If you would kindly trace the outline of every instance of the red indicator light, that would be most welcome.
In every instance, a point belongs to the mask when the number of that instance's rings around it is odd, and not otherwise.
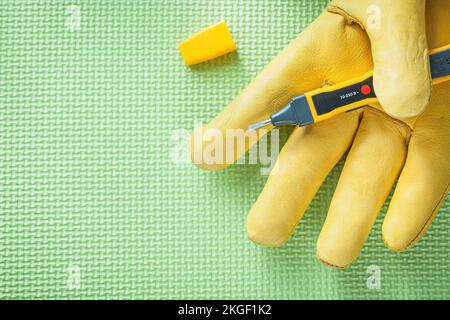
[[[365,84],[361,86],[361,90],[362,94],[367,95],[371,93],[371,87],[369,85]]]

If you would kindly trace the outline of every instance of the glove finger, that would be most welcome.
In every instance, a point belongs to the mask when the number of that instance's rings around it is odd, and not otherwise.
[[[424,111],[429,102],[431,94],[431,80],[429,64],[425,17],[425,0],[405,0],[401,1],[369,0],[358,1],[334,0],[334,4],[339,6],[357,19],[365,28],[372,44],[372,52],[374,63],[374,87],[379,101],[385,111],[395,118],[402,119],[413,117],[418,115]]]
[[[319,87],[326,83],[343,81],[362,74],[371,68],[370,45],[366,35],[359,26],[350,24],[343,16],[325,11],[263,70],[246,89],[206,126],[195,128],[191,138],[191,158],[196,165],[204,169],[211,170],[221,169],[233,163],[243,155],[259,139],[248,139],[244,148],[236,149],[226,135],[227,130],[241,130],[244,136],[248,126],[262,120],[268,119],[271,114],[277,111],[287,104],[292,97]],[[212,129],[217,131],[223,142],[215,145],[211,142],[211,136],[205,137],[205,132]],[[204,161],[206,150],[216,155],[220,153],[219,161]]]
[[[317,255],[318,259],[328,265],[340,268],[346,267],[356,259],[382,206],[390,191],[403,165],[406,154],[406,139],[409,129],[381,112],[373,109],[366,109],[364,113],[355,140],[349,153],[332,200],[326,220],[319,237],[317,245]]]
[[[435,0],[431,1],[427,1],[426,12],[427,17],[426,22],[427,37],[429,48],[438,48],[449,44],[450,40],[450,34],[448,30],[449,26],[450,16],[450,1],[446,0]]]
[[[276,172],[270,175],[264,188],[250,212],[247,221],[247,230],[249,238],[257,243],[272,247],[281,245],[288,240],[323,181],[327,175],[350,145],[358,126],[360,111],[340,115],[328,120],[308,127],[296,128],[291,135],[282,150],[277,160],[275,167]]]
[[[450,102],[449,97],[450,83],[434,86],[434,94],[430,105],[426,112],[418,120],[409,144],[408,154],[405,166],[400,177],[383,224],[383,238],[387,246],[394,251],[404,251],[423,236],[437,213],[447,194],[450,180],[450,164],[449,160],[450,150],[449,134],[450,130]]]

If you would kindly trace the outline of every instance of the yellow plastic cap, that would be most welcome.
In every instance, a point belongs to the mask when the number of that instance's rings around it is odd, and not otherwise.
[[[236,50],[236,46],[229,30],[228,29],[225,21],[222,21],[202,30],[183,41],[179,45],[179,49],[185,62],[188,66],[206,61]]]

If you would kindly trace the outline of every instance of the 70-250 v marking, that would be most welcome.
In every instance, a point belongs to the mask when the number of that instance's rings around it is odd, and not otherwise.
[[[352,91],[352,92],[347,93],[343,95],[340,95],[340,99],[343,100],[357,95],[358,94],[360,93],[356,91]]]

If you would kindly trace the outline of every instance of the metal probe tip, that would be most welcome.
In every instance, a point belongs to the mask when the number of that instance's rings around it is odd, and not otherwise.
[[[256,130],[260,128],[268,125],[271,124],[271,119],[267,119],[267,120],[262,121],[252,125],[248,126],[248,131],[251,132]]]

